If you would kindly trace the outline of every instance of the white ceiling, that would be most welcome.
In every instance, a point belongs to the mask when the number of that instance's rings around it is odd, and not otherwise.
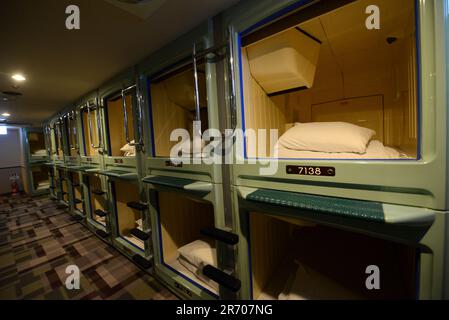
[[[124,4],[114,0],[0,0],[0,91],[18,91],[24,96],[4,100],[5,96],[0,93],[0,114],[7,111],[12,114],[9,120],[12,123],[25,123],[37,125],[62,108],[98,86],[125,68],[138,62],[154,51],[192,29],[206,19],[233,5],[237,0],[151,0],[139,5]],[[66,30],[65,25],[65,8],[72,3],[80,7],[81,30]],[[10,77],[14,72],[22,72],[28,79],[17,88],[12,88],[13,82]]]

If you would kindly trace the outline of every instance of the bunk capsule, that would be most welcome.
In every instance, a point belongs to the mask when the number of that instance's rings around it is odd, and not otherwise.
[[[24,152],[29,169],[29,173],[27,179],[27,191],[32,194],[37,194],[49,192],[49,189],[51,185],[46,163],[48,160],[48,155],[46,145],[46,137],[43,130],[38,128],[26,128],[23,130],[24,138]]]
[[[44,132],[45,142],[47,153],[47,161],[43,164],[47,167],[47,171],[49,180],[49,191],[51,199],[57,199],[56,188],[57,185],[55,175],[55,168],[53,160],[53,155],[55,151],[55,145],[52,133],[51,124],[48,123],[44,125]]]
[[[152,257],[151,248],[151,228],[142,183],[138,178],[142,168],[142,151],[144,147],[142,125],[142,116],[140,96],[140,83],[132,70],[118,77],[99,89],[104,119],[104,168],[99,172],[107,180],[110,207],[109,214],[111,221],[111,231],[113,245],[137,263],[145,270],[150,270]]]
[[[102,154],[104,146],[103,135],[103,121],[100,102],[96,91],[84,97],[77,105],[75,110],[77,134],[73,136],[75,148],[79,149],[79,165],[71,168],[74,172],[72,186],[75,194],[73,206],[76,212],[82,211],[86,219],[87,226],[98,236],[106,242],[110,242],[110,224],[108,214],[109,207],[108,200],[107,183],[104,177],[99,174],[103,166],[103,159]]]
[[[209,157],[204,148],[207,143],[202,135],[209,128],[219,129],[216,90],[215,64],[223,47],[212,43],[206,23],[150,56],[147,61],[138,66],[148,81],[146,97],[148,103],[146,127],[150,134],[151,144],[147,143],[146,175],[144,179],[150,206],[153,229],[154,257],[155,274],[185,299],[211,299],[237,297],[240,283],[230,268],[235,235],[228,232],[229,228],[225,220],[223,198],[223,187],[221,183],[221,168],[219,163],[207,163],[203,161]],[[180,155],[172,150],[181,144],[182,151]],[[182,139],[175,132],[182,132],[186,134]],[[228,258],[220,260],[221,255]]]
[[[85,167],[81,165],[80,146],[80,131],[79,129],[81,125],[80,114],[76,108],[71,108],[63,117],[65,140],[67,143],[67,147],[68,153],[65,159],[64,167],[66,172],[68,192],[70,197],[70,211],[76,220],[84,221],[86,213],[85,204],[85,198],[83,188],[84,188],[82,170]]]
[[[443,23],[443,3],[438,1],[358,1],[307,2],[281,1],[276,3],[249,1],[238,5],[223,14],[224,27],[230,28],[233,42],[236,99],[230,110],[236,129],[244,131],[245,139],[236,139],[233,172],[235,221],[240,235],[238,264],[241,271],[243,297],[258,299],[358,298],[403,298],[441,299],[447,286],[443,281],[446,275],[444,258],[447,248],[444,239],[447,235],[446,217],[448,208],[447,187],[447,104],[444,86],[447,59],[444,46],[437,45],[448,35]],[[377,267],[389,276],[382,289],[371,292],[365,284],[364,273]],[[372,4],[380,8],[382,28],[368,27],[366,9]],[[261,130],[277,130],[278,138],[271,136]],[[371,260],[362,252],[366,249],[372,253]],[[292,267],[284,273],[282,266]]]

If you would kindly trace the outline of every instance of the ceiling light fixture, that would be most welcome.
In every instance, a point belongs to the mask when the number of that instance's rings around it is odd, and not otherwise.
[[[3,113],[2,112],[2,116],[7,117],[9,117],[11,114],[7,112]]]
[[[16,82],[17,81],[21,82],[26,80],[26,78],[21,74],[15,74],[13,75],[12,76],[12,80],[13,78]]]

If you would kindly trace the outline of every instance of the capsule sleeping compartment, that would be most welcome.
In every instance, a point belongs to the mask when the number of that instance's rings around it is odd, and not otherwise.
[[[89,201],[90,215],[90,219],[94,222],[94,226],[98,227],[99,226],[103,228],[107,228],[107,204],[106,193],[103,189],[102,182],[100,176],[93,174],[89,174],[85,176],[87,180]]]
[[[151,116],[153,128],[154,142],[154,148],[153,152],[155,157],[160,157],[169,158],[172,149],[179,141],[170,141],[170,134],[176,129],[184,129],[188,131],[190,136],[190,141],[185,141],[182,149],[184,153],[183,156],[192,157],[201,157],[203,145],[193,151],[193,138],[194,134],[193,121],[200,120],[202,126],[198,128],[203,132],[207,129],[209,124],[206,91],[205,63],[199,60],[197,66],[198,92],[198,101],[196,101],[195,84],[195,69],[191,64],[157,75],[151,79],[150,84],[151,108]]]
[[[350,299],[417,299],[417,268],[418,250],[413,247],[352,232],[340,230],[330,227],[314,224],[293,218],[256,212],[249,212],[249,238],[250,246],[251,294],[253,299],[267,300]],[[367,284],[372,270],[381,270],[380,290],[369,290]],[[374,266],[368,274],[369,266]]]
[[[275,145],[278,158],[297,159],[417,159],[417,153],[417,63],[414,1],[401,0],[382,3],[381,10],[386,13],[381,30],[371,31],[365,27],[365,15],[356,13],[366,6],[367,1],[357,1],[261,39],[253,37],[244,38],[241,51],[245,129],[278,129],[280,138]],[[274,154],[264,153],[261,157],[270,157]]]
[[[73,199],[72,208],[74,212],[83,216],[85,215],[84,201],[83,190],[83,186],[81,182],[80,175],[80,173],[76,171],[71,171],[67,174],[69,174],[71,190],[72,196],[73,194]]]
[[[424,45],[419,35],[430,33],[436,23],[432,14],[422,14],[433,4],[406,0],[390,1],[377,1],[357,0],[352,1],[319,2],[304,6],[300,6],[278,19],[248,22],[244,27],[239,26],[235,37],[237,105],[236,114],[238,125],[245,131],[245,139],[238,140],[236,152],[238,159],[246,159],[245,165],[235,165],[234,178],[237,184],[250,186],[267,187],[271,178],[279,182],[278,188],[293,190],[292,183],[301,180],[311,181],[301,189],[307,193],[381,201],[445,210],[443,184],[433,168],[446,166],[446,153],[436,142],[435,137],[445,137],[445,108],[443,96],[433,105],[434,92],[428,87],[437,85],[433,77],[428,79],[429,86],[421,84],[421,76],[433,72],[435,49],[430,43]],[[365,9],[370,5],[378,6],[382,13],[381,29],[367,28]],[[259,177],[260,169],[270,163],[274,169],[263,177]],[[407,194],[390,190],[405,190],[412,187]],[[441,117],[434,118],[434,106]],[[263,160],[253,164],[251,160]]]
[[[46,159],[47,155],[47,153],[44,133],[41,131],[29,130],[31,131],[27,131],[27,138],[28,142],[30,159],[31,161],[40,160]]]
[[[50,184],[48,169],[45,165],[44,165],[34,164],[36,165],[31,165],[30,171],[31,169],[32,183],[32,192],[47,191],[48,191],[51,185]]]
[[[57,119],[59,120],[55,122],[54,127],[55,144],[56,150],[56,160],[60,161],[64,161],[65,148],[63,135],[64,129],[63,123],[61,119]]]
[[[136,101],[135,89],[130,89],[123,92],[117,92],[105,98],[105,117],[106,135],[108,154],[111,157],[117,157],[134,158],[136,154],[135,142],[134,115],[137,102]]]
[[[137,183],[130,182],[117,179],[110,181],[115,209],[117,235],[119,238],[124,240],[140,253],[145,251],[145,243],[150,237],[149,233],[146,232],[144,223],[146,206],[140,202],[139,189]]]
[[[95,101],[97,100],[88,100],[88,102],[80,108],[80,113],[82,140],[83,144],[80,151],[82,160],[84,161],[89,159],[89,162],[98,162],[99,153],[98,149],[102,146],[101,135],[101,117],[99,109]]]
[[[76,161],[78,156],[79,156],[78,139],[77,130],[77,120],[76,111],[72,111],[68,113],[67,113],[65,117],[64,118],[64,125],[66,129],[67,141],[67,143],[69,151],[68,156],[69,154],[69,161]]]
[[[70,199],[69,194],[68,179],[67,174],[68,174],[66,170],[59,167],[58,169],[57,167],[59,182],[60,188],[59,193],[60,191],[60,199],[64,204],[69,205],[69,201]]]
[[[202,229],[214,228],[215,224],[214,209],[213,204],[200,198],[192,197],[170,191],[159,191],[157,196],[159,227],[159,242],[161,253],[161,263],[191,283],[213,296],[218,296],[218,285],[203,274],[203,268],[207,265],[217,267],[217,257],[215,241],[204,237],[201,232]]]

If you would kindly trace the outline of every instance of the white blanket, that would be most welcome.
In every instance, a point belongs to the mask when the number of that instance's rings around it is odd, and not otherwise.
[[[188,244],[178,249],[178,254],[190,263],[198,268],[201,268],[208,264],[211,265],[216,266],[217,264],[216,250],[214,242],[207,239],[199,239]]]
[[[204,266],[208,265],[217,266],[217,257],[216,253],[215,242],[208,239],[199,239],[188,244],[178,249],[179,254],[178,259],[179,263],[193,274],[197,279],[202,281],[211,287],[215,290],[218,290],[218,284],[211,280],[207,277],[203,275],[202,270]]]
[[[398,152],[398,151],[392,148],[384,146],[379,140],[373,140],[369,142],[366,153],[362,154],[354,153],[330,153],[324,152],[304,151],[300,151],[288,149],[284,147],[279,144],[277,144],[275,148],[278,154],[277,158],[312,159],[369,159],[373,160],[388,159],[394,159],[407,158],[407,156]]]

